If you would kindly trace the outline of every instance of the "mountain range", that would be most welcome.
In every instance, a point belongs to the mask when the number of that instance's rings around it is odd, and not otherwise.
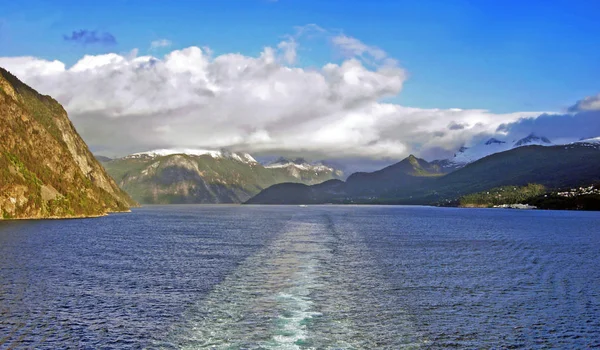
[[[564,145],[549,145],[549,140],[534,135],[528,138],[533,145],[527,145],[518,141],[507,150],[489,155],[471,162],[466,162],[455,168],[440,165],[441,161],[428,162],[412,155],[398,163],[375,172],[353,174],[345,181],[328,181],[319,185],[309,186],[298,184],[278,184],[264,190],[246,203],[253,204],[303,204],[326,203],[365,203],[408,204],[434,204],[441,205],[455,201],[464,195],[496,187],[510,185],[522,186],[531,183],[536,183],[552,188],[583,185],[600,181],[600,138],[590,139]],[[490,142],[487,146],[496,147],[495,142]],[[548,146],[534,145],[540,141]]]
[[[94,157],[75,129],[62,106],[50,96],[42,95],[22,82],[16,77],[0,67],[0,219],[98,216],[109,212],[126,211],[136,203],[124,192],[119,188]]]
[[[267,164],[260,164],[248,153],[237,153],[225,151],[189,149],[163,149],[133,154],[119,159],[109,159],[105,157],[98,157],[108,172],[124,190],[140,203],[149,204],[214,203],[242,203],[269,186],[279,183],[300,183],[310,185],[343,177],[343,172],[319,163],[310,163],[301,158],[291,160],[282,158]]]
[[[533,181],[550,186],[581,184],[595,179],[594,163],[586,164],[587,159],[594,159],[597,142],[593,139],[566,145],[555,145],[547,138],[533,133],[522,138],[510,141],[492,138],[470,147],[462,147],[452,158],[428,162],[412,155],[401,161],[377,171],[352,173],[344,182],[342,172],[321,162],[311,163],[302,158],[289,159],[281,158],[262,164],[249,154],[224,151],[189,149],[163,149],[138,153],[117,159],[98,157],[109,173],[135,200],[147,204],[202,203],[280,203],[377,203],[444,204],[455,200],[462,195],[505,185],[523,185]],[[571,169],[579,169],[580,176],[571,173]]]

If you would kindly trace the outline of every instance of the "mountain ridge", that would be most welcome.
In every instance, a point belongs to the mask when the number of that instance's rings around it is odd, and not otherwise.
[[[554,145],[546,136],[539,136],[533,132],[526,136],[516,140],[511,141],[498,139],[497,137],[492,137],[484,141],[478,143],[470,147],[463,146],[462,145],[452,158],[435,160],[437,164],[450,170],[456,170],[470,163],[496,153],[507,151],[515,148],[533,145],[550,146]]]
[[[278,183],[287,182],[314,184],[343,176],[335,169],[319,165],[312,165],[301,159],[296,160],[301,164],[283,162],[274,166],[264,166],[258,162],[250,154],[224,151],[179,149],[175,150],[159,150],[137,153],[102,163],[119,185],[141,203],[150,204],[205,203],[242,203],[265,188]]]
[[[434,166],[432,172],[420,173],[410,169],[425,169],[436,165],[411,156],[395,164],[376,172],[352,174],[344,184],[337,183],[335,191],[323,184],[318,188],[313,186],[285,188],[285,184],[264,190],[246,203],[253,204],[285,204],[285,199],[297,204],[333,203],[426,204],[442,204],[454,201],[464,195],[481,191],[491,188],[510,185],[523,186],[529,183],[538,183],[553,189],[568,186],[584,185],[600,181],[600,142],[589,141],[556,146],[524,146],[490,155],[469,164],[453,172],[443,173]],[[293,198],[303,198],[307,203],[300,203]]]

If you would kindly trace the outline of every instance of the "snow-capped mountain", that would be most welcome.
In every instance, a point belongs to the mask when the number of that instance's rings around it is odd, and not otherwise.
[[[240,203],[247,200],[264,188],[281,183],[299,183],[311,185],[342,177],[338,170],[319,164],[310,164],[301,158],[292,161],[282,160],[265,167],[247,153],[235,153],[224,150],[220,151],[195,149],[159,149],[151,151],[137,153],[120,159],[109,159],[103,162],[104,167],[123,189],[132,195],[138,202],[146,204],[195,203]]]
[[[135,153],[124,158],[153,158],[178,154],[183,154],[193,156],[200,156],[207,155],[215,159],[224,158],[228,158],[249,164],[258,162],[248,153],[235,153],[223,150],[213,150],[191,149],[157,149],[157,150]]]
[[[588,147],[594,148],[600,150],[600,137],[597,137],[593,138],[589,138],[580,140],[572,143],[574,145],[582,145]]]
[[[303,158],[288,159],[281,157],[276,160],[265,165],[265,168],[282,168],[293,167],[302,170],[325,171],[330,171],[332,172],[336,170],[331,167],[326,166],[320,162],[314,163],[310,163]]]
[[[532,133],[521,139],[510,141],[501,140],[496,138],[491,138],[484,142],[475,145],[471,147],[461,147],[453,157],[445,160],[437,161],[437,163],[446,168],[459,168],[477,160],[493,154],[506,151],[514,148],[533,145],[550,146],[554,145],[548,138]]]
[[[301,173],[306,172],[318,174],[323,173],[329,173],[333,174],[337,178],[343,176],[343,172],[332,167],[327,166],[320,162],[310,163],[303,158],[289,159],[281,157],[273,162],[268,163],[263,166],[266,168],[272,169],[281,168],[285,169],[293,176],[299,178],[302,176]]]
[[[592,138],[584,139],[574,142],[575,143],[583,143],[596,144],[600,144],[600,137],[594,137],[596,138]]]
[[[533,145],[541,145],[543,146],[552,145],[552,143],[548,138],[541,136],[543,137],[538,137],[538,136],[532,133],[526,137],[515,142],[513,148],[517,147]]]

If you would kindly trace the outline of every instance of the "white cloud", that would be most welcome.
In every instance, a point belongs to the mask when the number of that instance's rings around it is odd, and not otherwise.
[[[155,50],[156,49],[169,47],[173,44],[172,43],[170,40],[166,39],[157,39],[159,40],[152,41],[150,47],[151,50]]]
[[[499,127],[499,131],[512,135],[522,135],[534,133],[548,137],[550,140],[557,144],[570,142],[581,139],[593,138],[600,136],[600,109],[596,110],[585,110],[577,113],[559,114],[543,114],[534,118],[525,118],[512,123],[504,124]]]
[[[381,102],[382,98],[400,93],[407,74],[383,51],[346,36],[338,36],[331,40],[350,57],[339,63],[329,63],[320,68],[306,69],[290,66],[296,61],[297,41],[295,37],[280,43],[277,49],[267,47],[256,58],[235,53],[213,56],[207,48],[191,47],[170,52],[162,58],[136,55],[136,50],[126,56],[115,54],[85,56],[70,68],[58,61],[48,61],[32,57],[0,58],[0,64],[42,93],[51,95],[64,105],[81,135],[93,149],[108,155],[120,155],[166,147],[241,150],[258,154],[302,154],[311,158],[402,158],[411,153],[433,157],[451,154],[460,146],[489,135],[508,132],[510,128],[498,129],[501,125],[512,125],[525,118],[536,118],[540,113],[494,114],[484,110],[436,109],[409,108],[394,104]],[[373,69],[363,64],[364,59],[377,63]]]
[[[51,74],[60,73],[65,71],[65,64],[56,60],[53,61],[41,60],[34,57],[25,56],[23,57],[8,57],[0,58],[0,66],[11,69],[11,72],[19,77],[34,76],[45,76]]]
[[[285,63],[292,65],[296,62],[297,52],[297,47],[298,45],[296,41],[292,38],[288,39],[290,40],[280,42],[278,45],[278,48],[283,51],[283,55],[284,57]]]
[[[590,111],[596,110],[600,110],[600,93],[594,96],[589,96],[581,100],[577,101],[577,103],[573,106],[569,108],[570,113],[571,112]]]

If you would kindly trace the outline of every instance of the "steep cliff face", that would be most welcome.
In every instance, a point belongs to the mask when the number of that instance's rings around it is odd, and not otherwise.
[[[91,153],[69,120],[66,112],[58,102],[48,96],[41,95],[5,70],[0,67],[0,218],[36,218],[93,216],[115,211],[125,211],[136,203],[115,184]]]

